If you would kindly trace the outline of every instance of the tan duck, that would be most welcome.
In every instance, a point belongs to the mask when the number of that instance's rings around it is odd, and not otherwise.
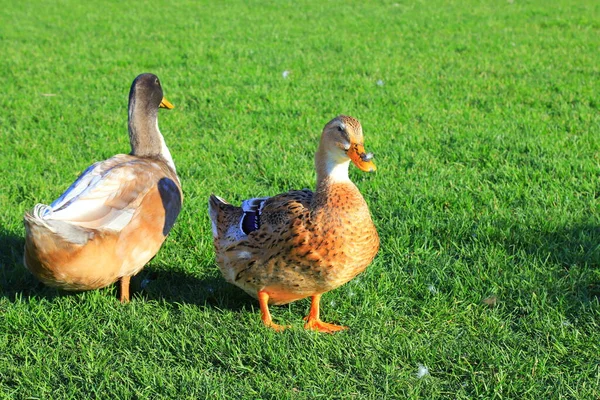
[[[319,315],[319,304],[322,294],[336,288],[352,279],[370,264],[379,249],[379,238],[365,201],[357,188],[347,176],[350,160],[363,171],[375,171],[371,153],[364,152],[362,127],[357,119],[340,115],[325,126],[315,158],[317,177],[316,191],[292,191],[272,197],[257,198],[244,201],[241,207],[236,207],[213,195],[209,199],[209,210],[212,226],[217,263],[227,281],[238,286],[259,300],[263,324],[280,332],[287,327],[273,323],[268,305],[278,305],[309,297],[313,299],[305,328],[330,333],[347,328],[321,321]]]
[[[38,203],[24,218],[26,233],[24,264],[37,278],[47,285],[67,290],[87,290],[101,288],[120,280],[120,301],[129,301],[129,287],[130,277],[138,273],[151,258],[157,253],[179,214],[182,204],[182,194],[172,157],[159,130],[157,120],[158,108],[174,108],[164,97],[159,79],[154,74],[141,74],[133,81],[129,95],[129,134],[132,151],[129,155],[120,154],[104,161],[98,162],[87,168],[63,194],[49,206]]]

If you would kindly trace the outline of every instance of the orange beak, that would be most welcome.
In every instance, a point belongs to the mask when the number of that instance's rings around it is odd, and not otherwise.
[[[167,99],[163,97],[163,98],[159,106],[159,108],[173,109],[174,107]]]
[[[376,166],[372,160],[374,155],[371,153],[366,153],[363,144],[352,144],[351,148],[347,151],[347,155],[349,156],[351,160],[357,167],[363,171],[367,172],[371,172],[376,170]]]

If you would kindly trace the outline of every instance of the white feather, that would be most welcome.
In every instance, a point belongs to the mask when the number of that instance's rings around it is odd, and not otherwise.
[[[430,375],[428,368],[422,364],[418,364],[418,370],[416,374],[417,378],[421,379],[425,377],[426,376]]]
[[[246,251],[241,251],[239,252],[238,253],[238,258],[243,259],[249,259],[253,256],[252,255],[250,252]]]
[[[328,176],[331,182],[345,182],[349,181],[348,170],[350,161],[351,160],[347,159],[341,162],[337,162],[334,160],[328,160],[325,165],[326,169],[327,176]]]
[[[107,229],[118,231],[124,228],[132,219],[135,210],[125,207],[121,208],[108,206],[107,202],[114,199],[121,194],[121,186],[136,179],[134,172],[129,168],[120,168],[116,167],[105,169],[101,163],[97,163],[89,168],[55,201],[47,209],[39,208],[42,219],[49,220],[62,221],[88,228]]]
[[[175,165],[170,152],[162,135],[158,126],[158,119],[156,119],[156,129],[159,134],[160,139],[161,143],[161,153],[162,157],[166,160],[167,164],[171,167],[174,172],[176,172],[176,170]]]

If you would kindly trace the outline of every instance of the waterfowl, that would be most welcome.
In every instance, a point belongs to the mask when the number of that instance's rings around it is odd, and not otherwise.
[[[94,164],[87,168],[67,190],[50,205],[38,204],[23,217],[26,230],[24,258],[24,266],[46,285],[67,290],[90,290],[104,287],[120,280],[120,301],[129,301],[129,288],[130,278],[141,270],[148,261],[157,253],[180,212],[183,196],[173,160],[158,126],[157,118],[158,108],[172,109],[173,105],[164,98],[161,84],[157,76],[147,73],[134,78],[129,94],[128,123],[131,151],[128,155],[120,154]]]
[[[288,327],[274,323],[269,311],[269,305],[280,305],[311,296],[311,307],[304,328],[330,333],[348,328],[320,321],[319,305],[322,294],[332,290],[349,281],[364,270],[374,258],[379,248],[379,238],[367,205],[360,192],[348,177],[349,162],[353,162],[362,171],[376,171],[372,154],[364,151],[362,125],[354,118],[342,115],[335,118],[324,127],[315,157],[315,164],[317,175],[316,190],[291,191],[271,197],[255,198],[243,201],[241,208],[234,206],[214,195],[210,195],[209,208],[217,263],[225,279],[259,300],[262,323],[279,332]]]

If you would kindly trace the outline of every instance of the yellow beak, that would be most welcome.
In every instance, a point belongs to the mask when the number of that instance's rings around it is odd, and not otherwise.
[[[167,99],[163,97],[163,98],[159,106],[159,108],[173,109],[174,107]]]
[[[363,171],[367,172],[371,172],[376,170],[376,166],[372,160],[373,154],[365,152],[364,145],[362,144],[352,144],[351,148],[349,149],[347,153],[351,160],[357,167]]]

